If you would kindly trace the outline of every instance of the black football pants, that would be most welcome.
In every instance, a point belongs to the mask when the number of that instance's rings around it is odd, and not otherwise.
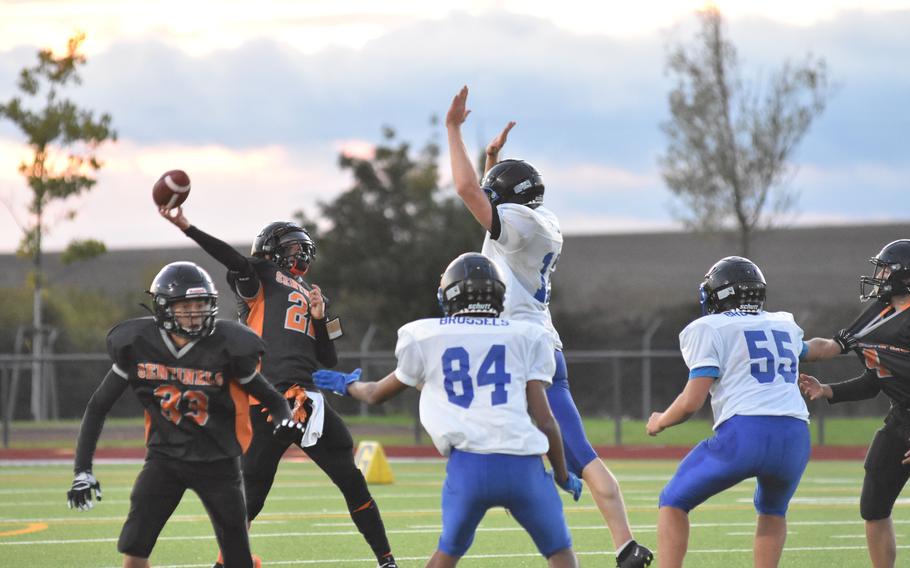
[[[247,528],[247,515],[244,498],[239,459],[233,458],[207,462],[191,462],[168,458],[148,457],[135,482],[130,497],[130,509],[118,540],[118,552],[141,558],[148,558],[162,529],[179,503],[187,488],[196,492],[207,511],[215,530],[215,534],[223,555],[225,568],[253,568]]]
[[[390,553],[390,549],[383,523],[361,471],[356,467],[353,457],[353,438],[339,415],[326,403],[324,407],[324,422],[323,433],[315,445],[303,449],[310,459],[325,472],[342,493],[353,521],[378,558]],[[268,412],[261,412],[262,406],[257,405],[249,407],[253,433],[251,443],[242,458],[243,477],[249,520],[253,520],[263,508],[265,500],[272,486],[279,462],[290,444],[276,439],[272,434],[274,426],[268,419]]]

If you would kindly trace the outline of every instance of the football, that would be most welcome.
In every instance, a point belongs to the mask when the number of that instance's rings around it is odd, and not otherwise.
[[[165,207],[169,209],[181,205],[188,197],[191,188],[190,177],[182,170],[171,170],[164,173],[155,183],[153,187],[153,201],[160,207]]]

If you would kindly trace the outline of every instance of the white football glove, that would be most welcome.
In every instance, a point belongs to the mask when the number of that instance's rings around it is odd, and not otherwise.
[[[68,506],[82,511],[86,511],[92,509],[94,505],[92,498],[92,489],[98,501],[102,501],[102,494],[100,484],[89,471],[78,472],[74,478],[71,489],[67,493]]]

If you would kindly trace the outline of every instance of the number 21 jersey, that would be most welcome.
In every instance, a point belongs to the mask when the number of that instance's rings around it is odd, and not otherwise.
[[[715,428],[734,415],[789,416],[808,421],[809,412],[797,386],[799,356],[802,350],[803,332],[789,312],[763,312],[752,314],[733,310],[722,313],[704,316],[690,323],[680,334],[681,351],[689,370],[716,368],[719,374],[710,389]]]

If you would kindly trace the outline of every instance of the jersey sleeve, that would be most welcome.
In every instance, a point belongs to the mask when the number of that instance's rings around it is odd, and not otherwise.
[[[721,341],[717,330],[706,324],[697,320],[680,332],[680,348],[687,367],[692,371],[707,368],[719,369],[721,365],[720,359],[721,347]],[[703,374],[699,376],[720,376],[711,374]]]
[[[222,328],[221,333],[225,334],[225,345],[230,358],[230,369],[232,377],[239,383],[244,384],[250,381],[257,373],[261,357],[265,350],[265,343],[257,334],[248,328],[236,322],[230,321],[219,321],[217,325]]]
[[[536,223],[531,215],[531,210],[522,205],[506,204],[495,208],[499,219],[499,236],[495,240],[503,251],[507,253],[518,251],[526,245],[528,237],[534,233]]]
[[[552,336],[547,330],[541,328],[540,332],[536,333],[530,345],[529,356],[529,363],[527,377],[527,381],[536,380],[551,384],[556,371],[555,347]]]
[[[419,344],[407,326],[399,329],[398,336],[398,340],[395,351],[398,364],[395,370],[396,377],[403,383],[412,387],[416,387],[424,382],[424,364],[423,357]]]

